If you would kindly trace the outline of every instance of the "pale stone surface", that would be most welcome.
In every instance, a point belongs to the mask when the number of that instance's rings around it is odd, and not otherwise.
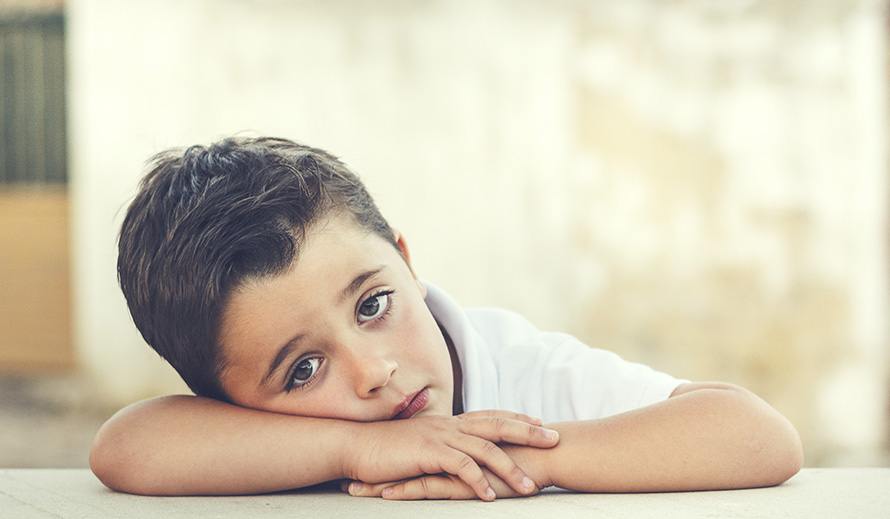
[[[335,490],[309,490],[271,495],[223,497],[143,497],[112,492],[106,488],[87,470],[0,470],[0,508],[6,516],[19,519],[48,518],[83,518],[178,517],[315,517],[380,517],[390,519],[425,517],[510,518],[573,517],[648,518],[754,518],[805,517],[809,519],[851,517],[866,519],[885,517],[890,509],[890,495],[885,491],[890,484],[890,469],[806,469],[783,485],[771,488],[730,491],[650,494],[579,494],[550,489],[535,497],[498,500],[494,502],[462,501],[387,502],[377,498],[354,498]]]

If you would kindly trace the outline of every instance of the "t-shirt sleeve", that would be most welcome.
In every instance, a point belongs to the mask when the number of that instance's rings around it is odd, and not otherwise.
[[[541,417],[546,422],[579,420],[603,418],[649,405],[666,399],[683,381],[639,363],[626,361],[613,352],[588,346],[571,335],[540,332],[518,315],[511,314],[498,317],[488,315],[488,334],[499,333],[501,340],[492,352],[497,366],[499,398],[502,408]],[[499,330],[491,329],[496,323]]]

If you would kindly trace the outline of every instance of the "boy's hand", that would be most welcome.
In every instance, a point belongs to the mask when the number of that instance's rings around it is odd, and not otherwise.
[[[472,488],[455,476],[448,474],[427,475],[400,481],[375,484],[364,483],[356,481],[344,481],[340,488],[354,497],[382,497],[389,500],[412,500],[435,499],[465,500],[478,498]],[[532,491],[521,494],[512,489],[501,479],[483,467],[483,472],[490,483],[498,498],[507,498],[534,495],[541,489],[536,485]]]
[[[346,454],[344,473],[354,480],[374,484],[390,482],[427,475],[450,474],[466,485],[474,495],[484,500],[493,500],[496,494],[481,466],[485,466],[511,489],[523,496],[537,491],[535,484],[497,443],[507,443],[542,448],[554,447],[558,441],[557,433],[540,427],[540,421],[526,416],[504,411],[480,411],[454,417],[432,416],[396,421],[367,423],[356,429],[359,436],[354,449]]]
[[[458,478],[449,474],[437,474],[417,477],[399,481],[371,484],[358,481],[344,481],[341,485],[342,490],[356,497],[382,497],[386,499],[395,500],[448,499],[454,500],[475,499],[477,496],[469,486]],[[508,498],[534,495],[544,488],[553,484],[544,473],[544,464],[537,458],[538,449],[513,445],[505,445],[501,448],[527,472],[534,481],[534,491],[519,493],[486,468],[482,469],[498,498]]]

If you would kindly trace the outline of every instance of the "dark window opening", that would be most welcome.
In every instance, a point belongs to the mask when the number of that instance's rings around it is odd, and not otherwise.
[[[65,101],[64,18],[63,12],[0,14],[0,186],[40,184],[63,185],[67,183]]]

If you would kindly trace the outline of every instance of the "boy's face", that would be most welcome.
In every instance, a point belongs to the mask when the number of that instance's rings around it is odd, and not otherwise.
[[[424,301],[425,288],[419,283],[406,260],[385,239],[361,229],[347,217],[335,217],[310,228],[296,264],[283,275],[248,282],[233,292],[221,320],[220,347],[226,366],[221,377],[223,387],[236,405],[295,415],[366,421],[377,421],[421,415],[451,415],[454,384],[450,354],[444,338]],[[403,239],[399,238],[400,245],[408,258]]]

